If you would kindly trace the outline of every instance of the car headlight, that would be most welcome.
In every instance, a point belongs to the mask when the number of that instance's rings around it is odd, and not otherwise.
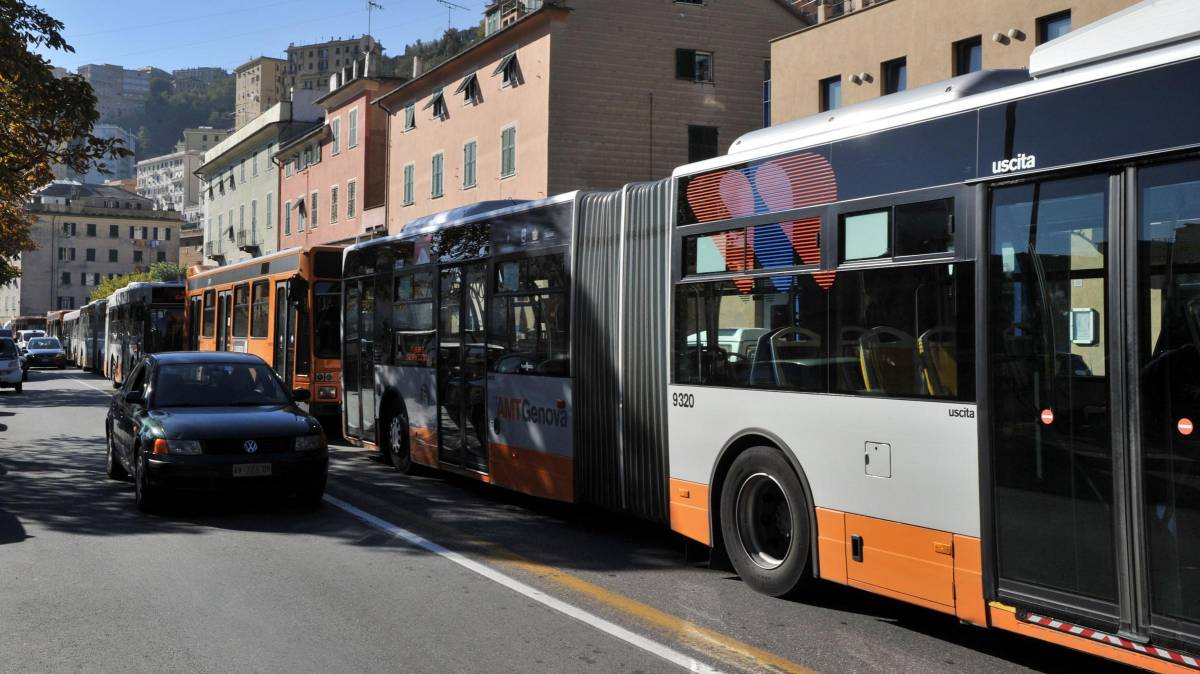
[[[326,445],[323,435],[319,434],[300,436],[295,439],[295,451],[311,451],[323,449]]]
[[[163,438],[159,438],[154,441],[152,453],[156,455],[172,454],[175,455],[197,455],[202,453],[201,442],[193,440],[168,440]]]

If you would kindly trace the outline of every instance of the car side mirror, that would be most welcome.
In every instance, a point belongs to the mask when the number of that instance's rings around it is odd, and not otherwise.
[[[293,388],[292,394],[295,401],[300,402],[310,400],[311,396],[310,390],[306,388]]]
[[[131,391],[124,396],[125,403],[129,405],[144,405],[145,401],[145,398],[143,393],[139,391]]]

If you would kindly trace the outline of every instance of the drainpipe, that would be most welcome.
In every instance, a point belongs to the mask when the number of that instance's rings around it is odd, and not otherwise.
[[[384,236],[389,235],[390,211],[390,206],[391,202],[390,195],[391,135],[391,120],[394,111],[385,105],[384,101],[381,100],[375,104],[386,112],[388,116],[385,126],[385,159],[384,206]]]

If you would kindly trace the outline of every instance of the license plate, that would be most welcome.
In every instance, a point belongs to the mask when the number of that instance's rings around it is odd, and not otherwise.
[[[233,466],[233,477],[262,476],[270,476],[272,467],[270,463],[257,463],[255,464],[239,464]]]

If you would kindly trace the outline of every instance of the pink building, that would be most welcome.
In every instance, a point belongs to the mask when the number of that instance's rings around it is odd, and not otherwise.
[[[333,76],[332,83],[345,81],[315,102],[325,110],[325,120],[300,136],[281,146],[274,156],[280,166],[279,207],[279,248],[325,244],[351,243],[359,236],[383,229],[386,192],[386,112],[369,102],[397,82],[384,78],[353,78],[360,64]]]

